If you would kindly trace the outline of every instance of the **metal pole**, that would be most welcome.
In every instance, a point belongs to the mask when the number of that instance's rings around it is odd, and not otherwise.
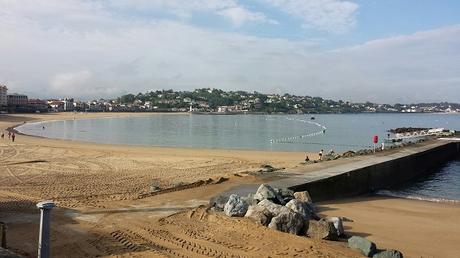
[[[5,223],[1,222],[0,223],[0,243],[1,247],[6,249],[7,248],[6,243],[6,233],[7,227]]]
[[[39,237],[38,252],[38,258],[49,258],[50,256],[50,213],[52,208],[55,207],[54,203],[51,201],[45,201],[38,203],[37,206],[40,210],[41,214],[40,227]]]

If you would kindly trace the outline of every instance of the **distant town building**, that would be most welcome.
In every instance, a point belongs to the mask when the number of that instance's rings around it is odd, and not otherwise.
[[[27,95],[17,94],[12,94],[8,95],[8,101],[7,99],[8,106],[24,106],[28,105],[28,99]]]
[[[8,88],[4,85],[0,85],[0,109],[3,106],[7,106],[8,104],[8,98],[7,94]]]
[[[64,110],[64,103],[62,101],[58,100],[50,99],[52,100],[48,100],[47,103],[50,107],[52,111],[57,112],[65,111]]]
[[[74,103],[74,99],[72,98],[66,98],[60,101],[64,102],[63,103],[63,110],[66,111],[74,111],[75,108]]]
[[[48,105],[47,101],[38,99],[29,99],[28,101],[28,105],[32,113],[33,112],[47,112],[48,110]]]

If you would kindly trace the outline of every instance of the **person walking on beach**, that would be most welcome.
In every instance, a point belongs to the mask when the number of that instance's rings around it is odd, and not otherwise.
[[[319,160],[322,161],[323,151],[323,149],[321,149],[321,151],[319,153]]]
[[[305,157],[305,162],[309,162],[310,160],[308,156],[308,153]]]
[[[8,139],[12,138],[11,137],[11,133],[12,132],[8,131]]]
[[[15,133],[13,133],[11,137],[13,143],[15,140]]]
[[[2,132],[1,137],[2,141],[4,138],[4,132]]]

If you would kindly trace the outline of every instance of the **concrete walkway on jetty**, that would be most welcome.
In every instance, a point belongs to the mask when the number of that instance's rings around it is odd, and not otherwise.
[[[442,164],[456,157],[458,158],[460,142],[454,140],[450,141],[444,140],[434,140],[434,141],[423,143],[418,145],[405,147],[397,150],[392,150],[374,155],[356,157],[344,164],[339,164],[314,171],[306,167],[283,171],[287,176],[267,183],[277,188],[287,188],[296,191],[308,190],[315,201],[321,201],[354,196],[382,189],[387,189],[410,180],[414,178],[431,172]],[[245,185],[227,192],[224,194],[237,193],[241,195],[256,191],[257,186],[251,185]]]
[[[394,153],[381,155],[370,155],[366,157],[366,159],[335,166],[319,170],[318,171],[291,176],[289,178],[277,180],[269,183],[273,186],[279,188],[292,188],[300,185],[333,177],[351,172],[357,170],[375,165],[386,162],[391,161],[430,150],[436,147],[442,146],[451,143],[446,141],[436,141],[428,145],[413,147],[409,147],[403,148]]]

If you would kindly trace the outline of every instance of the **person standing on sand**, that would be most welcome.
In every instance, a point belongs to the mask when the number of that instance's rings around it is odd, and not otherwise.
[[[15,133],[13,133],[11,137],[13,143],[15,140]]]
[[[323,149],[321,149],[321,151],[319,153],[319,160],[322,161],[323,151]]]
[[[1,137],[2,141],[4,138],[4,133],[2,132]]]
[[[308,156],[308,153],[305,157],[305,162],[309,162],[310,160]]]

